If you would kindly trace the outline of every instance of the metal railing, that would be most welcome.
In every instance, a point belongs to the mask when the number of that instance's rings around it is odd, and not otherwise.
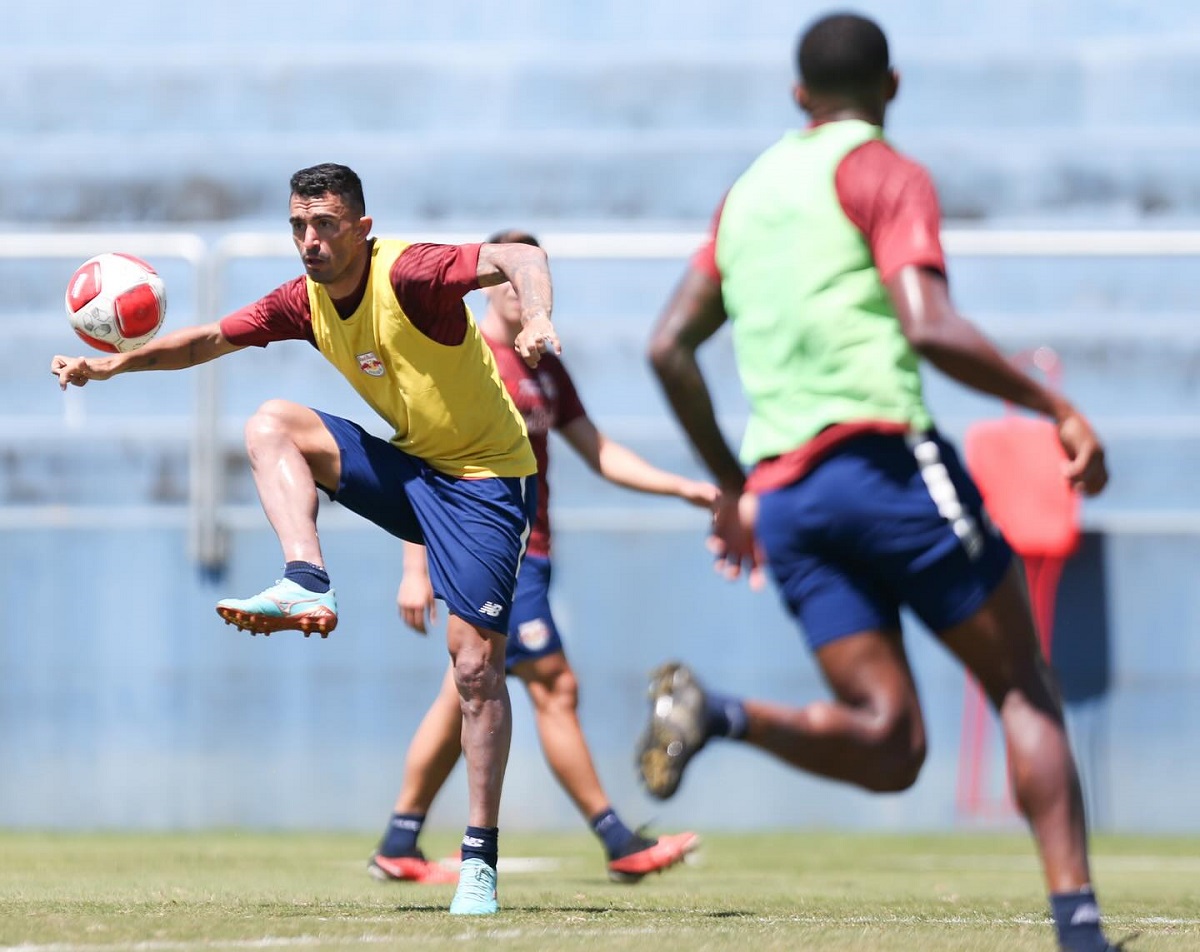
[[[172,232],[53,233],[0,235],[0,259],[81,259],[112,247],[148,258],[172,257],[182,260],[196,270],[196,321],[216,320],[229,267],[234,261],[289,257],[296,253],[285,232],[232,232],[210,243],[196,234]],[[950,229],[943,234],[945,249],[952,257],[1113,258],[1200,257],[1200,231],[1083,230],[995,231]],[[219,570],[226,561],[229,514],[224,503],[222,480],[220,377],[219,360],[196,368],[195,390],[196,404],[190,440],[188,521],[190,553],[205,570]],[[609,261],[686,260],[703,240],[702,232],[666,231],[658,232],[542,232],[539,239],[554,259]],[[1085,527],[1098,531],[1200,534],[1200,510],[1178,511],[1119,511],[1085,516]],[[60,505],[43,512],[32,506],[0,513],[0,527],[61,527],[72,522]],[[645,527],[647,513],[604,513],[603,518],[582,511],[560,513],[560,524],[610,530],[627,524]],[[460,233],[421,233],[414,240],[454,243],[476,241],[479,235]],[[99,521],[112,525],[107,516]]]

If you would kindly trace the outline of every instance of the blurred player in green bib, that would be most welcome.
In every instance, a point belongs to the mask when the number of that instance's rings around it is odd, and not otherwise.
[[[983,510],[979,494],[952,445],[937,432],[923,397],[918,365],[921,357],[964,385],[1052,418],[1067,458],[1062,477],[1086,495],[1100,492],[1107,480],[1103,449],[1087,420],[1068,401],[1017,370],[955,309],[949,297],[935,190],[926,169],[895,151],[883,137],[884,115],[898,88],[885,36],[875,22],[839,13],[815,21],[798,42],[796,102],[812,121],[763,152],[729,190],[715,219],[710,239],[695,257],[654,330],[649,353],[676,415],[722,489],[712,536],[719,569],[732,578],[748,568],[755,583],[766,567],[809,643],[833,697],[798,707],[727,697],[707,688],[685,664],[667,663],[651,675],[651,716],[637,753],[642,780],[654,796],[672,796],[690,759],[714,736],[747,742],[802,770],[874,791],[900,791],[915,783],[926,754],[925,725],[900,629],[900,607],[912,610],[980,683],[1001,718],[1016,801],[1031,827],[1040,856],[1061,949],[1071,952],[1109,951],[1092,889],[1083,802],[1055,679],[1039,648],[1019,564]],[[750,414],[738,459],[718,427],[695,351],[728,321]]]

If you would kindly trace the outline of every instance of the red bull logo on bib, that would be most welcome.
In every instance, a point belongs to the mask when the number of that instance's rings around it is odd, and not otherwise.
[[[366,353],[355,355],[361,370],[369,375],[376,377],[381,377],[384,373],[384,367],[381,361],[374,352],[366,352]]]

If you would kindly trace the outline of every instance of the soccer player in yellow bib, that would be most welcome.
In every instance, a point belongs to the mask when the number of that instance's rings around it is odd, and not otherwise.
[[[526,685],[545,759],[558,781],[604,846],[609,878],[629,884],[679,863],[698,845],[698,837],[690,831],[650,838],[626,826],[615,810],[599,778],[578,717],[577,681],[550,605],[552,531],[550,514],[549,433],[554,429],[598,475],[616,485],[641,492],[673,496],[699,507],[710,508],[717,496],[716,486],[659,469],[600,431],[588,415],[565,364],[550,354],[532,369],[514,352],[513,341],[521,329],[519,302],[510,284],[487,288],[488,305],[479,323],[509,394],[524,418],[538,467],[538,511],[518,578],[506,649],[507,670]],[[368,869],[379,879],[431,883],[444,882],[452,873],[441,864],[427,860],[417,843],[429,809],[459,758],[462,719],[449,671],[441,689],[408,746],[403,783],[383,837]],[[423,635],[437,611],[423,547],[405,544],[404,573],[396,600],[404,622]],[[490,235],[488,243],[521,242],[537,246],[537,240],[525,231],[509,230]]]
[[[327,634],[337,625],[337,608],[317,533],[318,489],[401,539],[426,545],[432,586],[448,608],[447,642],[463,717],[462,745],[468,774],[469,808],[459,885],[449,911],[458,915],[495,913],[498,811],[511,734],[511,714],[505,676],[505,643],[518,569],[537,509],[536,463],[524,425],[463,298],[470,290],[508,282],[518,295],[522,327],[513,348],[530,366],[561,347],[551,320],[552,285],[544,251],[521,243],[415,244],[372,237],[361,182],[353,169],[327,163],[296,172],[290,181],[291,232],[306,273],[216,322],[170,332],[131,352],[102,357],[53,357],[51,369],[63,389],[131,371],[184,369],[251,346],[291,339],[306,340],[323,354],[394,431],[390,441],[374,437],[356,423],[281,399],[265,402],[245,425],[246,445],[260,501],[284,551],[284,578],[253,598],[221,600],[216,610],[228,622],[261,634],[288,629]]]

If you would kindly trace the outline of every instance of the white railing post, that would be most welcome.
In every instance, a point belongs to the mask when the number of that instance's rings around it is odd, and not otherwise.
[[[205,573],[215,574],[223,571],[228,557],[227,533],[221,522],[223,456],[220,432],[220,376],[219,361],[214,359],[196,368],[195,395],[195,412],[191,448],[190,548],[193,559]],[[220,285],[222,273],[214,253],[208,252],[197,271],[197,323],[216,321],[221,298]]]

